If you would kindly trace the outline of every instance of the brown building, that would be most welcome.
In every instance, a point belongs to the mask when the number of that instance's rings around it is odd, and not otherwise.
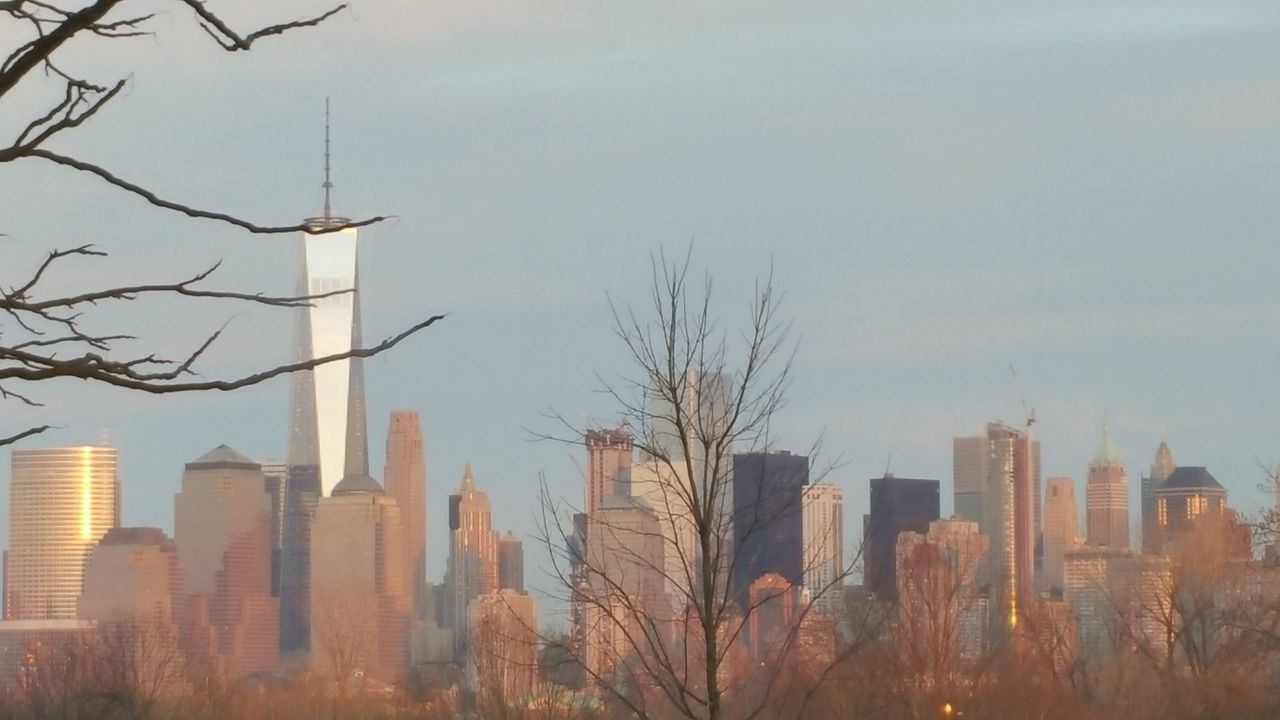
[[[498,573],[498,583],[499,589],[512,589],[519,593],[525,593],[524,578],[524,559],[522,542],[509,530],[499,538],[497,549]]]
[[[189,596],[188,621],[195,628],[207,624],[212,633],[210,651],[231,677],[277,668],[279,660],[278,601],[271,595],[271,520],[272,504],[260,465],[224,444],[185,466],[181,490],[175,497],[175,538]]]
[[[747,617],[749,652],[749,659],[754,662],[762,662],[772,659],[780,659],[790,645],[794,644],[794,626],[802,609],[800,591],[779,574],[770,572],[761,576],[749,585],[749,609]]]
[[[332,496],[320,499],[311,536],[311,643],[313,667],[343,683],[362,676],[393,684],[402,678],[409,658],[410,602],[403,576],[404,529],[396,500],[386,495],[380,485],[368,475],[347,476],[334,488]]]
[[[1203,466],[1182,466],[1175,469],[1155,490],[1156,517],[1151,543],[1144,543],[1154,552],[1167,551],[1169,545],[1192,533],[1201,517],[1221,517],[1226,509],[1227,491]]]
[[[1086,541],[1091,546],[1121,549],[1129,549],[1129,510],[1127,477],[1123,464],[1115,453],[1108,428],[1104,426],[1102,442],[1089,466],[1086,487]]]
[[[6,567],[5,603],[9,619],[74,619],[85,566],[91,550],[108,530],[119,525],[120,499],[116,449],[97,446],[12,450],[9,492],[9,543]]]
[[[425,563],[426,551],[425,493],[427,475],[423,439],[418,413],[399,409],[391,413],[387,436],[384,475],[386,494],[394,499],[400,510],[404,531],[404,548],[402,553],[405,569],[403,573],[415,617],[425,617],[427,610]]]

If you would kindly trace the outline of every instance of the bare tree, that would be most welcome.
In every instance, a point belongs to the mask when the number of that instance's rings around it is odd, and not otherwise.
[[[91,321],[93,310],[104,304],[185,297],[198,301],[221,300],[274,307],[297,307],[326,296],[274,297],[263,293],[210,289],[205,282],[219,269],[217,264],[173,282],[106,285],[72,293],[46,292],[51,275],[69,261],[101,258],[107,253],[88,243],[76,247],[50,250],[42,263],[16,280],[0,278],[0,399],[36,407],[41,404],[28,386],[69,377],[151,394],[240,389],[279,376],[349,357],[367,357],[383,352],[440,319],[432,316],[372,346],[225,379],[200,379],[194,367],[220,336],[221,330],[214,331],[182,357],[170,358],[146,350],[126,352],[120,347],[138,339],[119,329],[97,329]],[[0,165],[20,161],[49,163],[89,175],[162,209],[195,218],[221,222],[253,234],[332,232],[379,222],[383,216],[311,226],[307,222],[285,225],[258,224],[231,214],[169,199],[142,183],[123,178],[106,167],[60,152],[52,147],[92,119],[124,90],[129,79],[96,80],[70,66],[69,49],[92,40],[126,40],[154,34],[156,3],[145,4],[134,0],[96,0],[87,3],[62,0],[0,0],[0,25],[8,52],[0,69],[0,105],[9,117],[24,117],[17,90],[40,83],[61,85],[61,93],[46,107],[25,113],[30,119],[7,147],[0,147]],[[259,41],[324,22],[346,7],[342,4],[307,18],[287,20],[250,31],[237,30],[203,0],[170,0],[165,4],[188,10],[197,24],[227,52],[250,51]],[[52,429],[39,424],[0,436],[2,446]],[[12,272],[10,264],[0,263],[5,271]]]
[[[771,277],[757,284],[741,329],[724,326],[715,314],[711,278],[691,279],[689,256],[673,262],[660,252],[654,259],[652,294],[645,310],[613,305],[616,334],[628,352],[631,370],[615,381],[602,380],[604,392],[617,407],[638,454],[624,491],[582,517],[585,540],[568,518],[574,509],[544,493],[542,528],[556,574],[579,615],[579,630],[563,650],[576,658],[590,685],[621,710],[637,717],[752,718],[786,708],[802,713],[803,699],[820,682],[836,655],[834,623],[843,599],[844,582],[854,562],[844,563],[837,521],[822,524],[832,538],[827,555],[797,559],[806,571],[823,569],[822,581],[805,588],[777,584],[749,597],[738,591],[752,581],[734,549],[758,534],[767,536],[780,516],[793,513],[797,523],[811,489],[798,483],[782,497],[752,497],[747,507],[734,507],[733,454],[774,450],[770,425],[787,398],[794,349]],[[785,630],[772,633],[766,674],[751,666],[745,640],[753,617],[780,613]],[[777,666],[798,653],[823,659],[824,666],[801,674],[781,672]],[[558,439],[580,445],[588,429],[553,415],[569,432]],[[781,693],[802,699],[781,706],[773,702]]]

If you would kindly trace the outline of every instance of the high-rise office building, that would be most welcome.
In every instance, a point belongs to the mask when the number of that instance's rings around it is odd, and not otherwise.
[[[903,639],[910,648],[912,657],[927,659],[927,667],[946,667],[957,659],[981,655],[987,635],[986,624],[975,620],[986,611],[986,603],[979,593],[978,580],[983,574],[981,566],[988,549],[988,538],[980,534],[977,522],[954,517],[929,523],[927,533],[905,531],[898,535],[895,553],[898,610],[897,615]]]
[[[1045,497],[1043,507],[1044,539],[1044,558],[1042,578],[1042,587],[1063,589],[1064,585],[1064,554],[1079,544],[1078,509],[1074,494],[1074,481],[1068,477],[1051,477],[1046,480]]]
[[[498,589],[512,589],[519,593],[524,593],[524,559],[522,542],[509,530],[499,538],[497,548],[498,578]]]
[[[261,465],[223,444],[185,466],[180,490],[174,500],[175,541],[185,577],[185,588],[191,602],[193,623],[210,625],[216,639],[211,650],[234,676],[277,668],[279,657],[279,601],[271,595],[271,502]]]
[[[1155,489],[1156,514],[1155,531],[1152,544],[1154,552],[1162,552],[1194,529],[1197,521],[1204,517],[1222,518],[1227,511],[1227,490],[1202,466],[1182,466],[1177,468]]]
[[[1030,433],[997,423],[989,424],[987,434],[990,451],[988,488],[986,494],[986,509],[991,547],[988,568],[995,610],[993,629],[1003,633],[1016,627],[1021,617],[1028,609],[1033,593],[1035,542],[1034,521],[1036,462],[1039,455]]]
[[[6,596],[9,619],[74,619],[84,571],[91,550],[108,531],[120,523],[120,486],[117,476],[117,451],[112,448],[97,446],[12,450],[9,498],[9,541]]]
[[[896,549],[899,533],[908,532],[927,533],[931,522],[939,519],[940,511],[939,480],[899,478],[887,473],[884,477],[870,479],[870,511],[864,518],[864,586],[880,600],[894,601],[897,597],[896,564]]]
[[[395,499],[400,512],[403,528],[404,548],[401,554],[405,567],[402,575],[407,585],[415,617],[425,617],[427,605],[426,592],[426,502],[425,498],[427,473],[423,440],[419,417],[416,412],[402,410],[392,412],[387,433],[384,475],[386,494]]]
[[[809,457],[785,451],[737,454],[733,455],[732,476],[734,504],[733,515],[734,541],[731,586],[732,596],[742,609],[749,607],[749,587],[765,573],[775,573],[796,588],[803,584],[803,541],[802,508],[803,494],[809,482]]]
[[[633,463],[633,437],[625,425],[615,429],[589,429],[584,436],[587,458],[585,513],[589,515],[609,496],[625,496],[630,494],[630,470]]]
[[[271,527],[272,549],[271,563],[272,585],[272,595],[279,597],[280,566],[283,541],[285,501],[287,491],[287,463],[279,460],[260,461],[263,473],[266,491],[271,498]]]
[[[154,623],[171,631],[174,638],[185,620],[186,595],[182,568],[175,543],[159,528],[143,527],[118,527],[110,530],[95,547],[85,572],[83,587],[78,600],[77,617],[98,622],[127,621],[146,625]]]
[[[699,571],[701,559],[701,550],[688,499],[693,489],[686,466],[682,463],[669,464],[661,460],[651,460],[633,465],[631,472],[631,496],[648,506],[657,517],[663,559],[661,575],[664,585],[663,592],[675,603],[677,612],[682,609],[700,592]],[[597,525],[588,523],[588,543],[594,542],[589,535]],[[626,505],[606,502],[605,505]]]
[[[844,600],[843,588],[845,573],[843,550],[844,546],[843,491],[835,486],[826,483],[808,486],[802,501],[802,514],[804,586],[812,599],[813,607],[829,617],[838,617]]]
[[[1127,478],[1123,464],[1115,453],[1108,428],[1104,425],[1102,441],[1089,466],[1086,488],[1086,537],[1088,545],[1121,549],[1129,549],[1128,494]]]
[[[787,645],[794,643],[792,638],[794,627],[799,620],[804,601],[800,590],[779,574],[767,571],[751,582],[748,591],[750,613],[747,618],[747,636],[750,661],[757,663],[780,660]]]
[[[385,493],[377,481],[367,475],[347,475],[330,496],[319,500],[313,527],[311,553],[311,652],[320,667],[356,673],[390,684],[401,679],[409,661],[410,600],[404,575],[404,530],[396,500]]]
[[[961,518],[979,523],[981,531],[985,532],[988,527],[984,517],[985,509],[985,498],[988,479],[988,466],[990,455],[988,440],[985,436],[953,438],[953,473],[954,507],[955,514]]]
[[[318,500],[347,475],[369,475],[367,432],[362,359],[354,358],[329,362],[311,370],[291,375],[291,403],[279,578],[281,649],[288,652],[307,650],[308,637],[310,526]],[[330,198],[328,111],[326,102],[324,206],[323,215],[305,220],[308,230],[300,237],[297,295],[323,296],[298,309],[295,328],[294,361],[299,362],[343,354],[361,345],[357,231],[353,228],[335,230],[350,221],[332,214]]]
[[[1141,478],[1141,522],[1143,551],[1150,551],[1157,535],[1157,525],[1155,490],[1176,469],[1171,452],[1166,442],[1162,439],[1148,473]]]
[[[466,650],[470,603],[480,595],[498,590],[497,533],[493,531],[491,524],[491,505],[487,494],[476,486],[469,462],[467,463],[459,489],[450,498],[450,534],[451,540],[447,572],[449,615],[455,635],[455,651],[460,653]]]

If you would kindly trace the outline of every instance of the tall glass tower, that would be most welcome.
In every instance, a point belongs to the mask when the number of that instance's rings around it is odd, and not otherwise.
[[[310,585],[309,557],[311,522],[320,496],[328,495],[344,477],[369,475],[367,432],[362,359],[356,358],[331,361],[313,370],[293,374],[279,586],[281,651],[290,652],[308,650]],[[324,215],[306,220],[307,229],[300,238],[297,294],[319,297],[297,312],[293,355],[296,362],[333,356],[361,347],[357,231],[353,228],[335,230],[351,221],[332,214],[331,201],[328,106],[326,99]]]

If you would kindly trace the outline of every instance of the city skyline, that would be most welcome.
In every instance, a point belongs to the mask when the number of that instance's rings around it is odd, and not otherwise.
[[[404,28],[393,4],[289,40],[302,52],[341,38],[350,52],[317,59],[315,76],[299,77],[287,57],[256,56],[253,74],[214,78],[260,111],[218,120],[225,129],[182,147],[184,166],[202,168],[183,192],[269,219],[318,214],[322,98],[333,95],[339,208],[346,214],[395,212],[401,219],[361,230],[366,334],[377,338],[428,307],[456,313],[411,351],[372,362],[387,381],[369,389],[370,438],[382,437],[391,407],[418,408],[442,477],[455,477],[468,457],[491,463],[495,493],[526,488],[543,469],[557,494],[576,498],[581,478],[561,447],[525,445],[525,431],[549,403],[612,421],[590,377],[623,365],[612,347],[606,298],[641,299],[649,252],[694,241],[696,258],[730,294],[776,260],[776,274],[805,338],[792,401],[777,422],[786,446],[803,447],[825,427],[827,447],[850,463],[833,481],[844,486],[851,538],[867,508],[860,478],[876,476],[892,452],[897,474],[942,478],[943,514],[950,510],[948,437],[970,434],[987,420],[1021,417],[1004,368],[1014,361],[1040,418],[1044,472],[1080,477],[1101,420],[1110,421],[1119,454],[1145,462],[1163,437],[1181,461],[1211,467],[1241,509],[1270,507],[1255,460],[1280,461],[1267,412],[1276,399],[1246,379],[1265,376],[1275,349],[1263,332],[1274,292],[1266,272],[1278,250],[1267,240],[1273,147],[1262,130],[1277,111],[1269,102],[1266,30],[1280,27],[1276,10],[1245,3],[1171,4],[1151,23],[1133,24],[1128,10],[1094,2],[1044,13],[1003,3],[938,13],[818,6],[784,16],[769,9],[693,12],[681,33],[653,33],[657,9],[618,10],[597,19],[608,44],[563,18],[495,20],[449,5],[429,31]],[[255,391],[224,397],[151,399],[68,385],[30,417],[68,426],[39,445],[89,443],[107,426],[122,450],[124,524],[172,528],[166,509],[176,467],[221,441],[257,458],[283,457],[290,383],[279,380]],[[113,190],[69,180],[61,170],[33,166],[23,182],[76,193],[81,228],[113,216],[98,242],[129,266],[154,271],[225,259],[220,275],[230,286],[292,293],[293,240],[251,241],[218,225],[165,217]],[[138,62],[129,108],[175,128],[187,126],[168,104],[192,59],[180,27],[165,47],[133,47]],[[287,359],[291,317],[237,314],[205,371]],[[385,55],[404,64],[423,59],[419,33],[456,34],[423,76],[432,97],[392,93],[357,82],[355,58]],[[760,164],[727,150],[721,122],[712,133],[652,112],[650,103],[690,108],[690,121],[739,116]],[[39,203],[13,209],[7,234],[75,245],[74,227],[50,228]],[[526,537],[533,525],[526,508],[496,505],[494,523]],[[601,111],[656,124],[627,134],[627,147],[597,121]],[[94,124],[150,147],[124,116],[102,115]],[[1217,48],[1217,63],[1190,74],[1185,58],[1199,47]],[[229,316],[219,310],[183,318],[183,327],[218,328]],[[790,88],[783,104],[762,103],[761,79]],[[383,169],[395,153],[432,159],[388,175]],[[519,133],[549,115],[573,133]],[[688,185],[665,189],[633,178],[682,177],[696,166]],[[427,577],[442,577],[444,565],[437,532]],[[171,426],[190,429],[161,448],[147,442]],[[528,366],[511,373],[510,344],[523,346]],[[1087,58],[1125,61],[1100,78]],[[443,527],[445,511],[430,503],[427,527]],[[814,237],[781,255],[780,237]],[[1023,74],[1039,71],[1058,81],[1041,87]],[[940,77],[943,88],[917,89],[919,77]],[[989,81],[956,87],[954,72]],[[976,51],[959,61],[935,47]],[[456,348],[467,348],[469,367],[457,370]],[[1028,49],[1027,37],[1046,41],[1044,54]],[[725,62],[705,67],[709,44]],[[86,154],[109,149],[86,135]],[[633,80],[607,83],[609,67]],[[494,51],[476,67],[475,48]],[[867,61],[886,69],[867,78]],[[1201,242],[1212,226],[1215,249]]]

